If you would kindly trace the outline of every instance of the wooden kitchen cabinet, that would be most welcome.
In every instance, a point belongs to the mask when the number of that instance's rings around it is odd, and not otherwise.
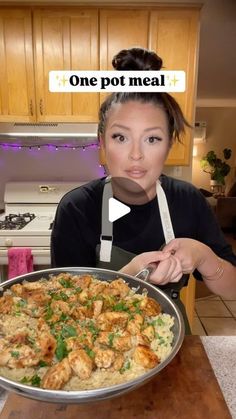
[[[163,60],[163,70],[182,70],[186,72],[186,91],[183,93],[171,93],[176,99],[180,105],[188,121],[192,124],[194,117],[196,86],[196,79],[198,44],[199,18],[199,10],[194,8],[190,9],[180,8],[165,8],[161,7],[154,10],[124,10],[120,11],[112,10],[102,10],[101,13],[100,23],[101,27],[100,32],[100,69],[112,69],[111,61],[113,56],[122,49],[137,46],[148,48],[155,51]],[[191,140],[192,134],[191,129],[187,129],[182,144],[177,143],[173,145],[166,164],[169,165],[189,165],[191,156]],[[105,154],[102,147],[100,150],[100,162],[105,165]],[[101,99],[105,98],[105,94],[101,94]]]
[[[97,118],[99,103],[99,93],[50,93],[48,87],[48,73],[52,70],[96,70],[99,68],[98,55],[98,13],[97,9],[70,8],[67,7],[58,9],[46,7],[46,8],[35,10],[33,15],[35,50],[35,74],[37,113],[37,120],[41,122],[55,121],[68,122],[96,122]]]
[[[199,10],[195,9],[174,8],[166,9],[155,10],[151,12],[150,21],[150,27],[149,48],[157,52],[159,56],[163,59],[163,65],[165,70],[182,70],[186,72],[186,90],[182,93],[171,93],[175,98],[179,104],[185,116],[189,123],[193,124],[195,106],[198,47],[199,19]],[[171,150],[167,161],[167,165],[189,165],[190,161],[192,148],[191,143],[192,132],[191,129],[187,129],[183,140],[183,144],[174,144]]]
[[[33,60],[32,37],[32,32],[31,11],[27,8],[13,8],[15,9],[2,8],[0,11],[0,98],[0,122],[15,122],[19,121],[24,122],[31,122],[35,121],[35,99],[34,76]]]

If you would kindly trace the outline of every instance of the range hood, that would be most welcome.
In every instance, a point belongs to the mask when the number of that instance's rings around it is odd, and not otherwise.
[[[69,139],[77,139],[86,140],[90,139],[93,140],[97,139],[97,123],[0,123],[0,140],[17,140],[25,138],[41,138],[45,140],[52,140]]]

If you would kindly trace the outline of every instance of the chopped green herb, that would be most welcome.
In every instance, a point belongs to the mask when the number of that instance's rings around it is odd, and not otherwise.
[[[40,360],[38,364],[39,367],[41,368],[49,365],[48,364],[48,363],[42,360]]]
[[[70,325],[64,325],[61,332],[62,337],[65,338],[77,336],[77,332],[75,328],[76,327],[74,327]]]
[[[27,301],[23,299],[22,299],[18,301],[16,305],[18,307],[25,307],[27,305]]]
[[[125,361],[125,362],[123,366],[119,371],[122,375],[125,371],[130,369],[131,365],[129,360]]]
[[[19,351],[11,351],[11,356],[18,359],[20,354]]]
[[[67,315],[64,313],[62,313],[59,320],[61,321],[65,321],[70,319],[71,317]]]
[[[93,340],[97,340],[96,339],[100,331],[100,328],[99,330],[91,320],[88,326],[89,331],[92,333]]]
[[[108,336],[109,346],[113,346],[113,341],[115,336],[114,333],[110,333]]]
[[[116,311],[129,311],[129,309],[125,304],[125,303],[121,301],[121,302],[118,303],[113,306],[113,310]]]
[[[88,356],[93,359],[95,356],[95,355],[94,351],[87,346],[85,346],[84,349]]]
[[[50,304],[48,304],[47,307],[45,315],[45,320],[49,320],[52,316],[53,314],[53,309],[52,309]]]
[[[57,339],[57,345],[56,349],[55,354],[58,360],[60,361],[65,358],[68,354],[68,351],[65,343],[62,337],[63,336],[58,336]]]
[[[65,288],[73,288],[73,284],[72,283],[69,279],[65,279],[61,278],[59,281],[60,284]]]
[[[38,375],[34,375],[31,379],[31,382],[32,386],[39,387],[40,387],[41,379]]]
[[[76,287],[75,290],[77,293],[81,293],[82,292],[82,288],[80,287]]]
[[[19,381],[24,384],[30,383],[30,378],[25,376]]]

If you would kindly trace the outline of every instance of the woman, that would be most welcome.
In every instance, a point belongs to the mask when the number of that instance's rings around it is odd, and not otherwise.
[[[95,180],[66,194],[59,204],[52,233],[51,251],[53,267],[71,266],[94,266],[116,270],[133,275],[150,263],[156,263],[149,281],[161,287],[173,298],[183,311],[178,292],[188,281],[188,276],[192,272],[197,279],[203,280],[211,291],[224,297],[236,296],[236,257],[226,242],[211,210],[201,193],[191,184],[162,175],[163,168],[173,141],[179,141],[187,123],[177,102],[168,93],[114,93],[108,97],[100,108],[98,134],[105,151],[110,177]],[[160,70],[163,62],[155,53],[139,48],[122,51],[113,58],[113,67],[118,70]],[[109,223],[107,214],[108,200],[112,196],[131,207],[131,212],[113,223]]]

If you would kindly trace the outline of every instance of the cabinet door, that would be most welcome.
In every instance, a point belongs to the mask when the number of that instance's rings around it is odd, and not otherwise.
[[[100,70],[112,70],[113,68],[111,63],[113,56],[123,49],[127,49],[135,46],[147,48],[148,44],[148,26],[149,12],[145,10],[120,10],[113,9],[109,10],[101,10],[100,15]],[[102,102],[107,95],[102,93],[100,96],[100,102]]]
[[[0,122],[7,122],[19,121],[24,122],[33,122],[35,119],[34,77],[33,68],[32,34],[31,13],[29,9],[19,8],[10,9],[1,7],[0,12],[0,102]]]
[[[151,12],[150,25],[150,31],[149,48],[155,50],[163,60],[163,65],[165,70],[182,70],[186,72],[186,89],[184,93],[171,93],[178,102],[182,109],[185,116],[189,123],[193,124],[194,117],[196,88],[196,75],[199,21],[199,10],[188,10],[180,8],[174,10],[162,9]],[[187,129],[183,140],[183,144],[174,144],[168,158],[167,165],[190,165],[190,158],[192,133],[192,129]]]
[[[93,122],[97,121],[99,98],[99,93],[53,93],[49,92],[49,71],[54,70],[98,70],[98,12],[96,9],[70,8],[51,9],[47,8],[34,11],[35,58],[35,66],[36,96],[38,121],[85,122]]]
[[[147,10],[108,9],[100,11],[100,70],[112,70],[113,68],[111,63],[112,59],[120,50],[135,47],[140,47],[147,48],[148,44],[148,36],[149,14]],[[105,165],[105,156],[103,148],[100,148],[100,163]],[[104,101],[108,93],[100,93],[100,104]]]

